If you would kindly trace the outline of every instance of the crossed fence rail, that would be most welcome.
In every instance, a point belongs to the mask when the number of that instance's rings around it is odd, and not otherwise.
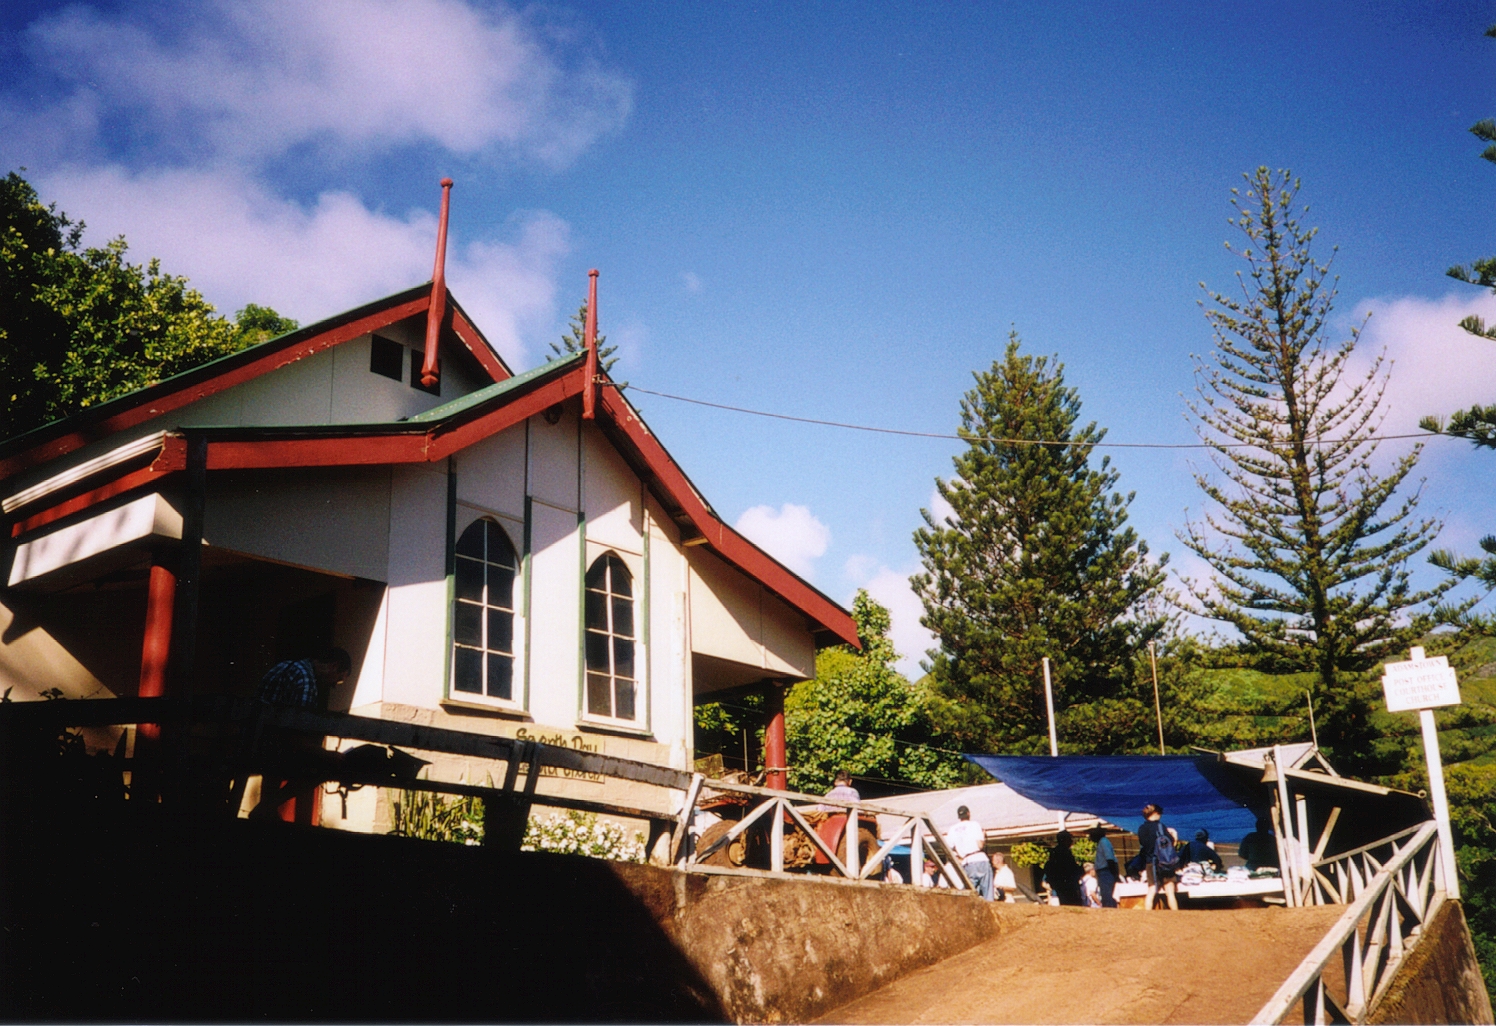
[[[647,850],[663,835],[670,834],[669,861],[685,871],[722,872],[702,861],[754,828],[767,832],[770,855],[768,867],[744,866],[749,872],[787,870],[786,845],[821,854],[833,876],[868,881],[894,847],[907,841],[911,849],[912,884],[923,885],[920,854],[932,857],[947,887],[972,892],[972,883],[928,817],[866,803],[787,792],[704,778],[699,773],[537,742],[384,719],[291,708],[272,708],[249,699],[203,696],[192,699],[126,698],[0,704],[0,744],[11,756],[0,761],[11,775],[28,770],[14,761],[30,748],[17,742],[25,732],[45,734],[68,728],[154,724],[162,737],[151,759],[125,758],[123,743],[105,768],[119,777],[146,769],[164,794],[193,792],[186,779],[234,781],[213,794],[211,803],[236,816],[245,777],[275,769],[274,758],[259,745],[265,730],[361,742],[402,751],[435,752],[505,762],[502,784],[482,786],[416,777],[417,759],[391,760],[389,766],[404,766],[409,772],[346,762],[326,769],[328,782],[480,797],[484,804],[484,845],[518,849],[532,805],[549,806],[646,820],[651,824]],[[537,782],[547,768],[648,784],[685,796],[677,814],[537,791]],[[736,795],[748,809],[727,834],[704,847],[698,846],[690,830],[704,791]],[[895,831],[870,857],[860,858],[861,823],[875,823],[878,815],[897,817]],[[845,816],[845,845],[829,844],[816,827],[828,817]],[[224,732],[207,749],[193,731],[205,728]]]
[[[852,880],[867,880],[882,867],[886,856],[906,842],[910,850],[910,883],[924,887],[923,860],[929,857],[937,867],[934,879],[955,890],[974,891],[973,883],[928,816],[866,802],[816,796],[718,780],[708,783],[698,776],[688,790],[676,830],[677,843],[672,853],[674,863],[683,870],[712,871],[706,860],[756,830],[767,833],[769,872],[785,872],[787,842],[796,841],[800,849],[816,853],[834,876]],[[697,841],[692,827],[699,810],[703,788],[721,795],[738,795],[746,806],[758,800],[737,822],[713,838]],[[895,817],[891,832],[870,855],[863,857],[860,825],[869,819],[876,830],[878,816]]]
[[[1279,1023],[1302,1000],[1304,1023],[1361,1023],[1389,989],[1397,972],[1448,895],[1435,821],[1431,820],[1368,845],[1311,863],[1307,903],[1345,905],[1346,911],[1251,1022],[1260,1024]],[[1340,975],[1331,972],[1337,952],[1341,958]]]

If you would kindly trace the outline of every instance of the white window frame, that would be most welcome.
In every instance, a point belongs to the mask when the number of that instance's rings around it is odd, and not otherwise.
[[[528,704],[527,672],[524,641],[526,628],[524,601],[528,574],[522,543],[516,543],[516,537],[523,539],[523,519],[459,501],[457,528],[453,536],[452,564],[454,568],[453,586],[447,602],[448,632],[446,659],[447,682],[445,703],[526,713]],[[504,533],[515,556],[515,574],[509,599],[512,622],[511,653],[511,697],[507,699],[482,693],[461,691],[456,688],[456,661],[459,644],[456,637],[456,618],[458,602],[466,602],[457,596],[455,571],[459,560],[471,558],[456,553],[455,548],[467,530],[483,520],[494,522]]]
[[[650,724],[649,707],[648,651],[642,620],[648,607],[642,592],[646,582],[642,556],[617,547],[590,540],[587,546],[588,559],[582,578],[581,641],[581,685],[579,722],[617,728],[635,733],[648,733]],[[634,717],[627,718],[596,713],[590,711],[587,648],[588,635],[600,633],[589,629],[586,612],[588,592],[587,577],[595,565],[610,556],[618,559],[630,575],[630,594],[633,652]],[[610,682],[616,706],[617,676],[610,669]],[[613,652],[612,612],[609,608],[609,651]]]

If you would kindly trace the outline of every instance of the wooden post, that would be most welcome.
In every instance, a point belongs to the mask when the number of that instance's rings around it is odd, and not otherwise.
[[[857,879],[860,872],[859,855],[859,814],[855,808],[848,810],[847,820],[845,830],[846,842],[846,853],[843,861],[847,871],[847,876],[852,879]]]
[[[1288,793],[1283,763],[1281,746],[1274,745],[1272,757],[1275,769],[1278,801],[1273,811],[1275,832],[1280,861],[1280,878],[1284,884],[1285,901],[1288,907],[1298,907],[1298,889],[1295,868],[1296,862],[1288,835],[1291,831]]]
[[[910,862],[909,869],[911,877],[910,882],[919,887],[925,887],[922,869],[924,844],[924,831],[922,819],[916,818],[913,825],[910,847]]]
[[[1301,898],[1300,904],[1309,904],[1308,897],[1312,890],[1313,874],[1309,844],[1309,834],[1306,797],[1297,796],[1295,800],[1298,837],[1297,851],[1299,858],[1299,870],[1300,874],[1299,887]]]
[[[177,578],[171,556],[159,549],[152,554],[152,563],[149,573],[145,626],[138,694],[140,698],[157,698],[166,695],[168,671],[171,655],[171,645]],[[159,724],[139,724],[139,738],[154,741],[159,737]]]
[[[764,753],[766,777],[765,787],[777,790],[788,790],[787,777],[784,708],[784,686],[778,681],[768,681],[765,686],[765,708],[767,719],[765,731]]]
[[[1042,658],[1042,664],[1048,724],[1051,757],[1057,757],[1057,736],[1051,678],[1050,660],[1047,656]]]
[[[775,872],[784,872],[784,821],[785,815],[782,799],[771,799],[772,807],[768,815],[770,819],[771,863],[771,870]]]
[[[687,857],[687,842],[690,826],[694,818],[695,806],[704,782],[704,775],[695,773],[686,792],[683,806],[671,841],[670,862],[684,869]]]
[[[1161,707],[1155,647],[1155,642],[1149,641],[1148,648],[1152,673],[1152,678],[1155,701],[1155,707],[1159,742],[1160,754],[1165,755],[1164,735],[1161,716]]]
[[[582,416],[584,420],[593,420],[595,416],[596,393],[597,379],[600,368],[596,341],[597,325],[597,281],[599,273],[597,269],[591,269],[589,273],[589,287],[588,310],[584,326],[584,344],[586,355],[584,370],[583,407]]]
[[[1420,725],[1428,772],[1430,797],[1439,834],[1439,843],[1446,893],[1449,897],[1459,898],[1459,888],[1449,812],[1436,723],[1431,709],[1421,709],[1419,713]],[[1410,658],[1415,661],[1425,658],[1425,650],[1419,646],[1410,649]]]

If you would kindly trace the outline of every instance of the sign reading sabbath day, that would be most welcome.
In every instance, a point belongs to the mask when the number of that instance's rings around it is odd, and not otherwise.
[[[1382,680],[1389,712],[1410,711],[1460,704],[1461,700],[1455,671],[1449,665],[1446,657],[1438,656],[1385,664]]]

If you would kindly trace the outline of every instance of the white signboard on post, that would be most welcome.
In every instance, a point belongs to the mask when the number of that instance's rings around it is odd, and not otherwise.
[[[1384,664],[1383,686],[1389,712],[1412,711],[1459,704],[1461,700],[1455,671],[1448,665],[1447,657],[1439,656]]]
[[[1437,824],[1442,858],[1444,887],[1449,896],[1459,898],[1458,876],[1437,729],[1432,708],[1461,703],[1456,675],[1445,657],[1426,658],[1423,647],[1412,647],[1409,661],[1384,664],[1383,685],[1389,712],[1418,710],[1428,769],[1430,794]]]

